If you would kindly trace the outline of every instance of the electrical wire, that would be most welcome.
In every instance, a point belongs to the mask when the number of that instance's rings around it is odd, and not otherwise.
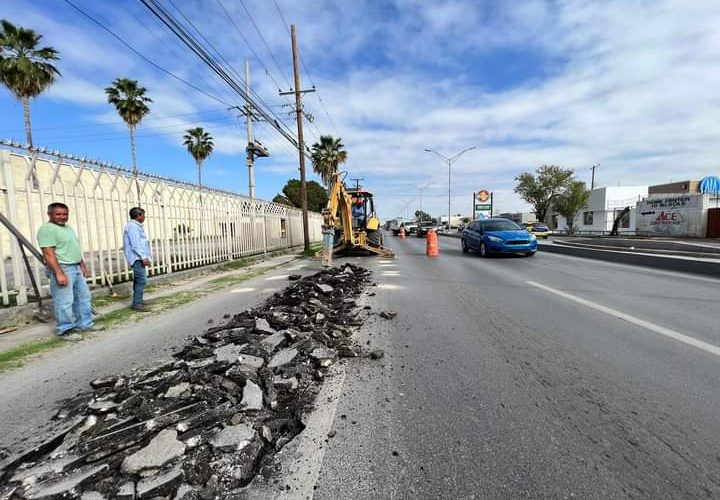
[[[293,87],[290,83],[288,79],[283,72],[274,54],[270,48],[267,42],[262,33],[255,22],[253,17],[245,4],[244,0],[239,0],[249,19],[255,28],[256,31],[260,37],[267,50],[274,62],[279,71],[281,76],[287,84],[289,89]]]
[[[255,109],[260,116],[268,121],[273,127],[278,132],[296,148],[298,148],[298,143],[293,133],[276,118],[272,117],[272,112],[265,109],[257,103],[255,99],[248,93],[219,65],[182,25],[156,0],[138,0],[149,10],[178,38],[215,73],[221,77],[229,87]]]
[[[318,88],[316,86],[311,74],[310,73],[305,64],[302,54],[299,54],[301,65],[308,77],[311,83],[312,87],[316,90],[316,94],[321,105],[325,113],[329,120],[331,125],[337,136],[340,135],[335,123],[323,101]],[[290,35],[291,30],[287,22],[277,1],[278,0],[273,0],[275,6],[281,19]]]
[[[193,84],[169,71],[145,56],[122,38],[99,21],[73,3],[71,0],[63,0],[69,5],[78,12],[115,38],[142,59],[157,69],[183,83],[210,98],[227,106],[232,106],[232,105],[218,97],[209,93]]]

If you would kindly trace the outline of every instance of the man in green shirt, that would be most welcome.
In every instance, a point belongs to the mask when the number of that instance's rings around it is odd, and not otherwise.
[[[56,202],[48,206],[49,221],[40,227],[37,234],[38,243],[42,250],[46,265],[46,273],[49,279],[55,314],[57,334],[62,338],[70,338],[72,330],[88,331],[94,328],[91,309],[91,296],[85,279],[88,274],[83,258],[79,240],[75,232],[67,223],[69,212],[67,205]]]

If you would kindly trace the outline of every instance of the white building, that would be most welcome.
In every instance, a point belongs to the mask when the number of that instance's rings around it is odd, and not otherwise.
[[[574,223],[576,232],[583,233],[589,233],[604,234],[612,231],[614,221],[626,207],[630,208],[629,212],[621,221],[618,227],[619,233],[634,233],[636,229],[637,210],[636,206],[639,201],[648,195],[648,186],[609,186],[594,189],[591,194],[586,207],[580,210],[576,216]],[[559,230],[567,230],[568,226],[567,220],[559,214],[553,214],[553,226]]]

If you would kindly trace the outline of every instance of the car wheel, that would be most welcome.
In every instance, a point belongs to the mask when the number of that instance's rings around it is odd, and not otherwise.
[[[480,255],[483,257],[488,257],[489,255],[485,242],[481,242],[480,245]]]
[[[461,239],[461,243],[462,253],[467,253],[469,252],[469,248],[466,243],[464,239]]]

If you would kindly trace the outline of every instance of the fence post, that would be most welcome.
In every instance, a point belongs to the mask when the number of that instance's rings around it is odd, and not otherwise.
[[[7,191],[8,218],[16,227],[20,227],[17,211],[17,202],[14,184],[13,171],[9,151],[0,151],[0,163]],[[25,284],[25,271],[21,264],[21,258],[19,246],[16,240],[11,237],[10,244],[14,283],[17,293],[17,305],[23,305],[27,304],[27,290]],[[31,240],[34,235],[27,235]]]

